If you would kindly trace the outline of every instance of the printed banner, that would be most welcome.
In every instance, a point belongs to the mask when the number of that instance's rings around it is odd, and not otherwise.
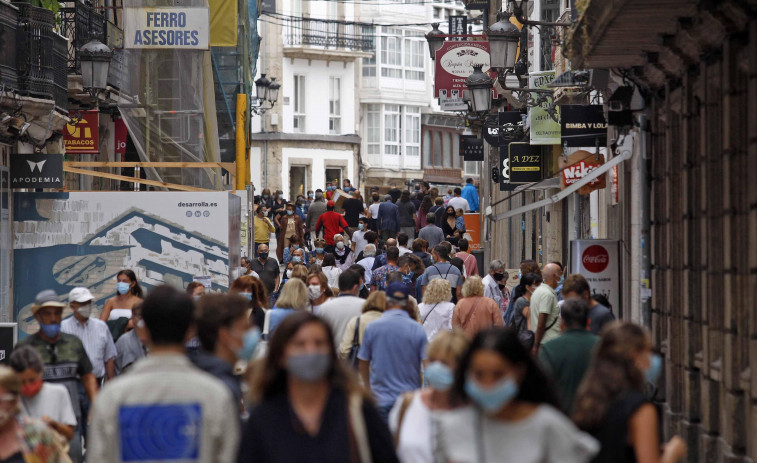
[[[552,118],[548,111],[551,99],[547,99],[547,101],[538,106],[529,108],[529,117],[531,122],[530,133],[530,143],[533,145],[561,145],[561,128],[560,123]],[[542,72],[531,73],[529,77],[529,87],[549,90],[547,85],[553,81],[555,76],[555,71],[546,71]],[[559,121],[559,106],[555,108]],[[538,98],[538,94],[533,94],[532,97]]]
[[[609,301],[616,318],[620,318],[620,267],[618,247],[618,241],[610,240],[572,240],[571,245],[571,259],[570,274],[580,274],[585,277],[590,286],[592,294],[603,294]]]
[[[179,8],[146,7],[142,8],[124,8],[124,48],[167,49],[190,49],[207,50],[209,43],[209,11],[207,7],[183,7]]]
[[[125,154],[128,134],[128,131],[123,119],[119,118],[114,120],[114,132],[115,154]]]
[[[67,154],[95,154],[99,153],[99,110],[91,110],[89,111],[71,111],[69,115],[71,119],[75,124],[67,124],[64,133],[64,145]]]
[[[10,156],[10,180],[12,189],[33,188],[63,188],[63,155],[59,154],[14,154]]]

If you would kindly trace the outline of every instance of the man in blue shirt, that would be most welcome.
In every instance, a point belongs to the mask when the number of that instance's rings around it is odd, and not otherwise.
[[[475,186],[474,186],[472,177],[466,180],[466,184],[462,190],[461,197],[467,200],[470,208],[470,212],[477,212],[479,209],[479,196]]]
[[[400,227],[399,210],[398,206],[391,201],[392,196],[388,194],[385,197],[385,201],[379,205],[379,207],[376,221],[379,234],[382,239],[385,240],[396,237]]]
[[[418,389],[421,385],[421,363],[426,357],[427,340],[423,326],[409,316],[407,309],[412,288],[404,283],[397,281],[389,284],[386,291],[387,307],[381,317],[367,326],[363,337],[363,341],[358,354],[360,373],[364,383],[371,391],[376,401],[378,410],[384,420],[388,421],[389,413],[398,396],[404,392]]]

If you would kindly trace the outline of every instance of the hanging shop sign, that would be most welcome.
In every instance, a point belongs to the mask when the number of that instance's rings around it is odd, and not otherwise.
[[[469,108],[463,99],[463,95],[467,88],[465,84],[466,79],[472,74],[474,65],[482,65],[482,71],[490,74],[489,43],[485,41],[446,41],[436,53],[435,66],[435,91],[434,96],[438,98],[441,109],[445,111],[465,111]]]
[[[122,155],[126,153],[126,146],[128,134],[128,131],[125,124],[123,119],[119,118],[114,120],[114,133],[115,153],[118,154],[122,154]]]
[[[465,0],[465,10],[477,10],[488,11],[490,3],[489,0]]]
[[[510,172],[509,177],[509,184],[519,184],[534,183],[542,180],[542,152],[540,147],[524,143],[509,143],[509,166]]]
[[[463,157],[465,161],[484,161],[484,151],[483,140],[474,135],[459,135],[459,155]]]
[[[557,120],[554,119],[550,113],[550,104],[553,100],[549,98],[538,106],[529,108],[530,128],[530,143],[533,145],[561,145],[561,127],[559,122],[560,114],[559,106],[554,108],[557,113]],[[555,77],[555,71],[532,72],[529,77],[529,88],[548,89],[547,85],[551,83]],[[535,93],[531,95],[533,99],[538,99],[539,95]]]
[[[449,35],[467,35],[467,16],[449,16],[448,21]],[[463,37],[452,37],[451,40],[458,41],[463,41],[466,39]]]
[[[69,114],[70,118],[74,124],[67,124],[63,131],[64,135],[64,145],[67,154],[95,154],[99,153],[99,110],[91,110],[89,111],[71,111]]]
[[[498,113],[498,125],[495,127],[485,127],[482,131],[484,139],[488,144],[494,147],[506,146],[511,138],[508,135],[507,129],[501,131],[500,128],[507,124],[508,125],[514,126],[522,122],[523,118],[523,113],[516,111],[504,111]]]
[[[8,365],[10,354],[13,350],[15,345],[18,340],[18,327],[17,323],[0,323],[0,363]]]
[[[607,126],[602,105],[560,105],[560,112],[561,138],[564,146],[573,147],[592,147],[599,146],[604,147],[607,143]]]
[[[558,161],[558,167],[561,172],[561,184],[562,190],[579,181],[591,172],[605,163],[603,154],[592,153],[585,150],[579,150],[570,155],[566,158],[560,157]],[[578,194],[588,194],[596,190],[606,188],[606,174],[602,174],[588,184],[578,190]]]
[[[509,144],[499,147],[499,164],[500,168],[499,177],[499,191],[514,191],[518,184],[510,184],[510,177]]]
[[[571,244],[570,263],[571,273],[577,273],[585,277],[589,284],[593,294],[603,294],[609,301],[616,318],[620,318],[620,267],[618,247],[618,241],[612,240],[572,240]]]
[[[15,154],[10,156],[10,181],[12,189],[31,188],[63,188],[63,155],[59,154]]]
[[[147,49],[188,49],[207,50],[209,42],[209,11],[207,7],[183,7],[179,8],[167,7],[147,7],[143,8],[124,8],[124,48]]]

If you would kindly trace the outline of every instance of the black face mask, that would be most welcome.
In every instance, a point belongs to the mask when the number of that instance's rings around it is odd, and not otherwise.
[[[506,285],[504,284],[498,284],[498,286],[500,290],[504,289]]]
[[[504,278],[504,274],[500,273],[495,273],[494,272],[493,277],[495,281],[500,281]]]
[[[258,253],[258,255],[261,259],[266,260],[268,257],[269,253],[267,252],[262,252]]]

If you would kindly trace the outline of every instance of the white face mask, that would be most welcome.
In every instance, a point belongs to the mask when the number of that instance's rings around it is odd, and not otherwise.
[[[319,298],[323,293],[323,292],[320,285],[309,285],[308,288],[308,295],[310,300],[314,300]]]
[[[336,248],[340,250],[344,249],[345,245],[344,242],[341,241],[336,243]]]
[[[89,318],[92,312],[92,305],[93,304],[90,303],[83,305],[76,309],[77,313],[83,317],[88,318]]]
[[[292,271],[293,270],[290,269],[286,270],[286,275],[287,279],[290,279],[292,276]]]

